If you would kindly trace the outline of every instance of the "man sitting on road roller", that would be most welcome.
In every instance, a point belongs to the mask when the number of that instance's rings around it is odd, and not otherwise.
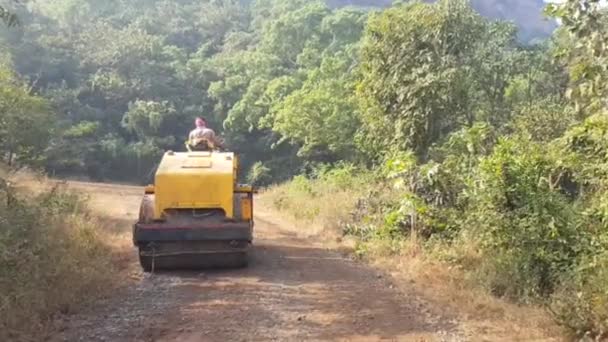
[[[253,187],[238,183],[239,177],[238,156],[234,152],[224,151],[223,143],[207,125],[203,118],[197,118],[196,129],[189,134],[189,140],[185,144],[189,151],[182,152],[166,151],[156,169],[153,183],[145,188],[138,219],[133,228],[133,242],[139,251],[140,264],[145,272],[161,270],[237,267],[247,266],[249,252],[253,239]]]
[[[207,123],[205,119],[198,117],[195,121],[196,128],[190,132],[189,137],[187,144],[187,148],[192,151],[211,151],[217,148],[221,148],[221,144],[218,140],[213,130],[207,127]]]

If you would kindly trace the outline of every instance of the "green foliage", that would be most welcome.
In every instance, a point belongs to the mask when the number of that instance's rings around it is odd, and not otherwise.
[[[376,14],[370,18],[362,44],[361,63],[362,79],[357,89],[361,102],[363,126],[359,133],[359,147],[373,156],[381,155],[388,150],[414,150],[419,158],[426,159],[431,146],[445,138],[449,133],[482,120],[498,125],[506,125],[514,106],[521,104],[521,100],[509,103],[507,91],[514,77],[526,71],[523,66],[531,64],[523,50],[517,45],[515,28],[505,23],[490,23],[473,11],[465,1],[441,1],[436,4],[412,3],[395,7]],[[536,88],[536,80],[530,80],[530,87]],[[525,99],[531,99],[531,94]]]
[[[364,241],[371,239],[401,240],[406,236],[424,236],[428,243],[438,242],[442,246],[452,246],[456,252],[463,241],[470,244],[472,237],[481,259],[473,263],[467,262],[467,270],[493,294],[518,301],[547,303],[558,321],[580,333],[602,334],[607,316],[603,306],[608,299],[601,285],[606,273],[605,263],[600,262],[607,251],[606,181],[607,173],[606,136],[608,129],[606,115],[595,115],[577,124],[571,115],[569,123],[548,127],[553,116],[556,123],[564,111],[547,116],[549,108],[537,108],[535,112],[544,114],[534,120],[527,115],[517,121],[525,123],[517,134],[496,137],[500,132],[485,124],[476,124],[471,128],[452,133],[444,143],[433,148],[430,153],[431,161],[420,165],[412,152],[392,154],[387,160],[383,174],[399,192],[387,201],[370,196],[359,207],[355,222],[346,226],[346,233],[355,235]]]
[[[501,121],[501,115],[509,112],[502,91],[508,83],[520,52],[514,45],[516,31],[506,24],[489,24],[462,1],[444,1],[436,5],[424,4],[398,6],[378,14],[368,23],[369,13],[351,7],[330,8],[322,1],[179,1],[147,1],[102,3],[86,0],[64,0],[55,2],[33,1],[22,17],[28,23],[21,32],[9,32],[5,34],[16,69],[29,78],[35,90],[50,99],[59,119],[59,131],[54,136],[47,151],[47,170],[56,173],[96,172],[104,164],[121,164],[120,153],[105,153],[104,144],[124,143],[126,151],[142,141],[158,150],[180,149],[195,116],[204,115],[216,130],[222,130],[230,148],[242,155],[244,174],[257,162],[263,163],[274,180],[285,179],[315,163],[332,163],[342,160],[369,162],[389,146],[415,149],[420,157],[434,143],[453,131],[480,118]],[[401,71],[385,70],[395,89],[366,72],[366,66],[376,63],[364,51],[382,51],[361,38],[364,30],[371,34],[381,22],[383,16],[401,18],[390,25],[395,51],[386,45],[386,58]],[[377,116],[371,99],[356,92],[357,85],[371,93],[376,86],[393,99],[409,92],[399,101],[402,109],[394,110],[389,104],[382,116]],[[94,131],[76,138],[70,130],[88,122],[100,123]],[[153,168],[153,163],[147,162],[120,178],[135,179],[141,176],[136,170]],[[417,33],[416,41],[401,45],[399,33]],[[501,77],[495,88],[492,82],[497,75]],[[484,66],[476,73],[470,72],[479,65]],[[483,90],[490,92],[482,102]]]
[[[129,131],[136,134],[139,139],[143,141],[149,138],[158,136],[165,126],[175,120],[182,119],[177,116],[174,108],[166,101],[161,102],[147,101],[138,101],[130,104],[128,110],[123,119],[123,126]]]
[[[54,124],[54,118],[51,114],[45,99],[31,94],[31,90],[9,70],[3,67],[0,71],[0,150],[8,160],[9,165],[16,162],[38,163],[43,155]]]
[[[270,169],[260,162],[256,162],[251,168],[247,176],[247,182],[255,186],[270,184],[272,180],[270,173]]]
[[[589,332],[597,332],[591,335],[601,336],[608,330],[608,297],[605,290],[605,285],[608,280],[608,266],[606,262],[606,253],[594,255],[582,260],[580,264],[571,272],[566,275],[563,280],[564,285],[553,295],[550,309],[559,322],[581,335],[589,334]]]
[[[605,45],[608,40],[608,27],[606,23],[606,11],[601,9],[601,4],[599,0],[568,0],[561,4],[551,4],[546,11],[563,22],[563,28],[571,35],[566,39],[567,45],[562,45],[559,53],[569,65],[570,83],[569,95],[576,105],[578,110],[588,114],[598,110],[606,108],[605,97],[607,89],[606,84],[608,73],[608,53]]]
[[[356,104],[353,93],[354,85],[343,77],[350,77],[348,60],[341,60],[337,58],[327,57],[319,68],[310,72],[301,89],[295,91],[288,96],[273,108],[274,121],[273,130],[296,143],[301,145],[299,155],[304,158],[321,160],[329,158],[349,159],[356,151],[352,141],[347,138],[352,137],[359,127]]]
[[[140,151],[139,143],[147,145],[145,155],[158,155],[157,150],[180,148],[190,129],[195,116],[204,115],[215,130],[225,136],[229,148],[242,155],[244,174],[257,162],[263,163],[274,181],[290,177],[309,163],[355,159],[356,148],[343,137],[353,135],[358,126],[358,114],[353,92],[357,57],[356,48],[365,24],[366,12],[354,9],[331,9],[323,1],[191,1],[146,1],[102,3],[86,0],[64,0],[54,2],[34,1],[30,3],[31,12],[24,12],[22,16],[26,24],[20,32],[3,32],[16,69],[31,81],[33,89],[47,97],[58,114],[58,130],[50,141],[46,156],[46,169],[57,174],[86,173],[97,178],[103,165],[121,165],[126,150]],[[124,169],[121,178],[142,180],[140,170],[154,168],[146,156],[140,168]],[[107,146],[115,146],[119,142],[125,145],[124,150],[106,153]],[[90,122],[98,122],[98,127],[76,135]]]
[[[482,246],[490,251],[501,251],[504,259],[498,258],[495,267],[494,279],[489,279],[491,288],[496,292],[518,298],[533,298],[546,296],[552,293],[560,274],[568,269],[574,262],[581,236],[575,225],[576,212],[568,197],[559,190],[560,182],[564,169],[560,166],[563,162],[564,154],[559,151],[553,151],[542,143],[535,143],[525,138],[511,138],[500,141],[493,153],[482,161],[479,166],[479,180],[473,190],[476,196],[471,198],[471,208],[474,212],[473,219],[470,223],[482,228]],[[486,213],[490,213],[491,221],[482,216]]]
[[[528,107],[521,109],[520,113],[514,117],[511,124],[516,131],[525,133],[536,141],[543,141],[548,142],[562,136],[570,127],[576,123],[576,115],[573,108],[557,104],[550,100],[543,100],[531,105]]]

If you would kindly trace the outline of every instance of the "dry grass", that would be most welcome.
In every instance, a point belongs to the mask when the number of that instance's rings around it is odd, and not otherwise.
[[[530,306],[519,306],[492,296],[468,277],[467,273],[460,268],[443,263],[430,256],[418,245],[405,241],[401,253],[397,255],[388,255],[379,251],[382,247],[382,243],[376,242],[366,258],[371,264],[390,273],[399,285],[407,289],[412,289],[437,307],[441,307],[443,311],[457,315],[467,335],[479,341],[567,341],[567,334],[565,330],[558,327],[547,312],[538,307]]]
[[[348,188],[336,185],[326,181],[319,180],[314,183],[315,190],[310,189],[306,184],[290,184],[272,187],[264,190],[258,198],[257,203],[266,208],[273,208],[280,211],[292,225],[296,227],[301,236],[306,237],[318,236],[322,234],[326,237],[340,239],[342,235],[338,228],[342,222],[348,222],[351,218],[352,209],[366,189],[362,187],[352,187]]]
[[[89,211],[85,201],[67,187],[28,172],[12,174],[1,168],[0,176],[9,180],[13,188],[7,191],[0,191],[0,341],[22,341],[39,340],[53,330],[53,321],[59,316],[72,313],[101,296],[108,294],[120,284],[124,275],[120,270],[127,267],[125,236],[107,229],[108,220]],[[17,200],[11,203],[6,196],[15,196]]]
[[[305,232],[307,237],[315,237],[330,247],[348,248],[353,252],[357,249],[365,249],[365,260],[377,268],[390,274],[399,288],[408,293],[417,293],[438,310],[457,316],[462,328],[471,339],[477,341],[568,341],[567,332],[556,325],[547,312],[540,308],[531,306],[519,306],[492,296],[476,284],[475,280],[469,279],[467,272],[450,264],[438,261],[436,250],[421,247],[420,242],[413,238],[401,241],[377,239],[363,244],[352,238],[342,238],[339,228],[342,222],[348,222],[349,214],[354,210],[357,198],[363,193],[364,189],[356,187],[344,188],[338,192],[334,189],[319,190],[315,184],[313,190],[299,191],[301,187],[288,184],[274,187],[262,193],[257,203],[266,211],[285,218]],[[451,252],[460,256],[460,265],[472,265],[478,262],[479,254],[473,243],[469,244],[464,243],[457,246],[460,250]]]

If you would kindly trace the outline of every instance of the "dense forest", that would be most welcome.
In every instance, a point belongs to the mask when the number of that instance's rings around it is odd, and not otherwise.
[[[202,115],[210,121],[212,127],[223,133],[230,147],[243,156],[245,171],[256,161],[258,177],[288,177],[301,168],[306,161],[334,161],[346,152],[347,146],[327,146],[327,142],[300,143],[307,129],[291,119],[293,114],[309,120],[294,112],[294,102],[307,99],[306,106],[296,105],[311,115],[330,114],[343,108],[349,112],[333,116],[337,120],[344,120],[353,115],[352,98],[344,97],[351,87],[354,74],[348,73],[356,64],[356,48],[365,22],[366,12],[350,9],[333,11],[322,2],[294,1],[283,2],[261,1],[253,3],[233,1],[115,1],[107,2],[66,0],[53,2],[33,1],[16,13],[22,25],[17,29],[7,30],[2,38],[5,46],[6,83],[15,82],[16,75],[27,80],[27,92],[48,100],[27,105],[47,105],[50,110],[33,113],[10,124],[16,126],[5,134],[15,134],[3,140],[10,161],[38,163],[54,174],[86,174],[95,179],[124,179],[141,181],[148,175],[165,149],[181,149],[195,116]],[[24,131],[32,132],[31,137],[22,136]]]
[[[29,127],[33,137],[13,136],[8,159],[35,160],[53,174],[86,174],[94,179],[146,180],[163,150],[180,149],[195,115],[207,116],[215,129],[223,132],[230,146],[244,156],[244,170],[251,170],[251,179],[257,181],[281,180],[305,169],[308,164],[356,158],[350,137],[358,125],[357,106],[352,95],[357,75],[358,48],[369,11],[343,5],[369,5],[363,1],[335,1],[328,6],[322,2],[290,1],[281,4],[271,1],[114,1],[104,2],[63,0],[54,2],[34,1],[14,8],[22,25],[3,33],[5,65],[27,81],[30,92],[46,99],[49,110],[33,123],[13,123]],[[516,41],[508,42],[517,32],[505,24],[503,43],[515,46]],[[40,139],[27,145],[27,151],[17,150],[18,139]],[[5,82],[13,82],[10,73],[5,76]],[[55,133],[45,137],[51,125]]]
[[[564,24],[547,39],[537,45],[525,44],[516,24],[482,17],[467,1],[403,2],[380,8],[341,7],[342,2],[298,0],[122,0],[102,1],[84,0],[32,1],[10,8],[19,18],[19,26],[3,29],[0,80],[0,148],[9,164],[38,166],[55,175],[86,175],[97,180],[147,181],[162,152],[168,149],[181,149],[196,116],[205,116],[233,150],[241,155],[247,180],[259,185],[281,182],[301,173],[315,179],[327,169],[372,172],[379,183],[390,183],[399,195],[383,202],[372,195],[357,213],[364,224],[348,228],[350,233],[364,240],[379,235],[396,240],[415,231],[427,240],[449,245],[475,240],[475,255],[488,256],[476,267],[484,285],[496,296],[546,303],[558,320],[578,332],[605,333],[608,328],[608,297],[604,289],[608,278],[607,184],[608,174],[606,97],[608,29],[605,12],[595,0],[571,0],[546,10]],[[450,260],[467,265],[467,254],[456,255]]]

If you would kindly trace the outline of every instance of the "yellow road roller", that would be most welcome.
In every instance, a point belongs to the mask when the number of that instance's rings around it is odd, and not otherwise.
[[[191,151],[185,152],[177,152],[169,151],[164,154],[154,176],[154,184],[146,187],[140,209],[139,218],[133,229],[133,243],[138,248],[140,264],[144,271],[187,269],[247,267],[249,258],[249,253],[253,240],[253,195],[255,191],[252,186],[238,184],[238,158],[234,153],[217,151]]]

